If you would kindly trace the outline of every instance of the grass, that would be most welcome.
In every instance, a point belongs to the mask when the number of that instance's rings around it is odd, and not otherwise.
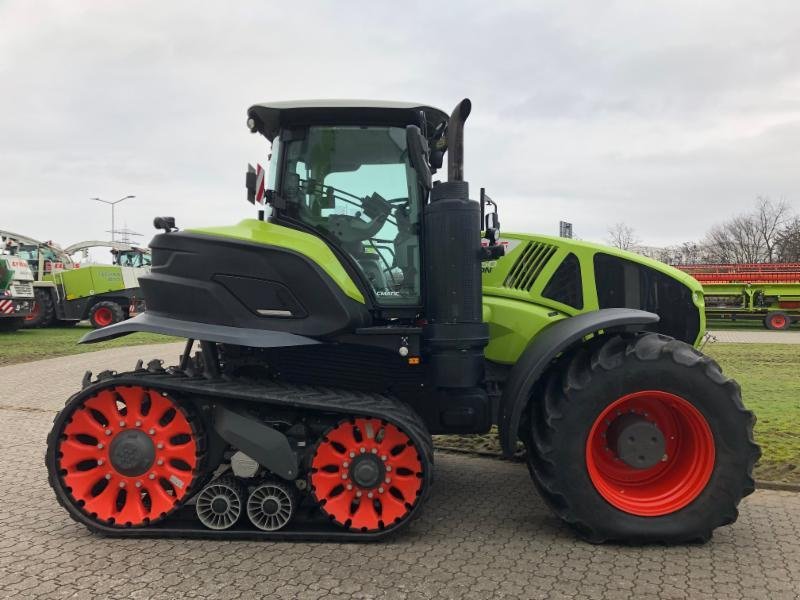
[[[63,328],[24,329],[11,333],[0,333],[0,366],[9,365],[49,358],[95,351],[117,347],[180,341],[180,339],[156,334],[136,333],[106,342],[78,345],[78,340],[90,330],[90,326],[78,326]]]
[[[725,374],[737,380],[742,388],[742,395],[746,406],[756,414],[755,439],[762,449],[762,456],[755,470],[756,479],[800,484],[800,346],[785,344],[736,344],[718,343],[705,346],[704,351],[720,363]],[[437,447],[446,447],[477,451],[492,454],[501,454],[496,429],[488,434],[479,436],[434,436]]]

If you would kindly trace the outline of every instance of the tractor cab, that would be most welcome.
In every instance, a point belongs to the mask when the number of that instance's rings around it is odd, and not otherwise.
[[[248,124],[252,132],[260,132],[273,144],[266,197],[274,209],[270,221],[310,232],[322,238],[336,249],[362,282],[376,306],[391,309],[405,308],[416,314],[422,303],[421,276],[421,226],[423,209],[430,189],[429,147],[441,138],[448,115],[439,109],[412,103],[352,101],[301,101],[295,102],[260,104],[250,107]]]

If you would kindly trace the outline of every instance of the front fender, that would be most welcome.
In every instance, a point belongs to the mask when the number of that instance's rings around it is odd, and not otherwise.
[[[137,316],[90,332],[83,337],[79,343],[92,343],[111,339],[137,332],[147,332],[220,343],[264,348],[318,344],[317,340],[303,336],[286,332],[228,326],[181,320],[157,315],[152,312],[144,312]]]
[[[500,439],[504,454],[510,457],[514,452],[518,438],[518,431],[522,414],[530,397],[532,389],[554,358],[579,342],[588,335],[602,331],[633,329],[637,330],[659,321],[659,315],[639,310],[624,308],[610,308],[580,314],[570,318],[558,321],[547,327],[533,339],[515,364],[504,386],[501,401],[501,413],[499,427]]]

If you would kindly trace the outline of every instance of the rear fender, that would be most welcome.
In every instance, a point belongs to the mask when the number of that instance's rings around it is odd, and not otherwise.
[[[504,387],[501,400],[501,411],[499,429],[501,443],[504,454],[510,457],[514,452],[518,438],[518,432],[522,415],[530,397],[533,387],[556,357],[572,347],[580,344],[586,336],[602,331],[606,333],[615,330],[640,330],[659,321],[659,315],[639,310],[624,308],[610,308],[580,314],[576,316],[558,321],[547,327],[532,340],[513,367]]]

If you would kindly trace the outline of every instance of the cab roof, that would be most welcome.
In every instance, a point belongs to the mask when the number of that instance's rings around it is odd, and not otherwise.
[[[424,115],[428,135],[431,136],[436,129],[448,121],[448,115],[444,111],[421,103],[355,99],[317,99],[259,103],[250,107],[248,111],[248,118],[254,120],[252,126],[247,122],[252,132],[259,132],[272,141],[282,127],[297,125],[329,124],[354,125],[392,125],[403,126],[411,124],[420,124],[420,112]]]

